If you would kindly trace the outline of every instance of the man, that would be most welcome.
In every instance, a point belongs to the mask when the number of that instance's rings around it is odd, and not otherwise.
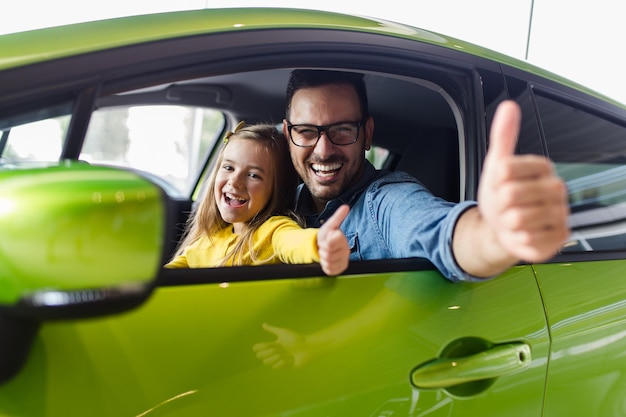
[[[341,227],[351,246],[351,259],[379,259],[417,256],[428,258],[450,281],[474,280],[497,275],[520,261],[541,262],[553,256],[569,235],[566,185],[556,176],[548,159],[533,155],[514,156],[514,152],[521,118],[519,108],[511,100],[501,103],[494,119],[490,136],[490,148],[486,157],[480,182],[477,202],[470,201],[454,204],[435,198],[418,181],[404,173],[377,172],[364,156],[371,145],[375,124],[369,113],[364,81],[361,74],[315,70],[297,70],[292,73],[287,90],[287,107],[283,130],[290,143],[291,159],[303,182],[298,191],[296,210],[305,216],[308,227],[318,227],[342,204],[350,204],[351,210]]]

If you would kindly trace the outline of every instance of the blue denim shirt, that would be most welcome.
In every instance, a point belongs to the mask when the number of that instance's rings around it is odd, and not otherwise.
[[[319,227],[342,204],[348,204],[352,209],[340,227],[348,239],[351,250],[350,260],[357,260],[420,257],[430,260],[446,278],[452,281],[474,281],[478,279],[466,273],[458,266],[452,251],[452,237],[456,221],[463,212],[477,203],[472,201],[457,203],[448,202],[431,194],[417,179],[403,172],[378,171],[367,161],[362,178],[352,187],[337,198],[328,202],[321,213],[311,213],[312,198],[304,184],[300,185],[297,195],[296,210],[304,217],[308,227]]]

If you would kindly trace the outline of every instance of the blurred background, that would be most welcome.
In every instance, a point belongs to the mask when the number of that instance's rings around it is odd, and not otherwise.
[[[626,82],[622,79],[626,73],[626,61],[623,57],[623,43],[626,39],[626,26],[622,0],[468,0],[410,0],[386,0],[353,2],[330,0],[117,0],[78,2],[74,0],[24,0],[0,6],[2,18],[0,34],[114,17],[182,10],[229,7],[284,7],[326,10],[379,18],[407,24],[477,44],[529,62],[593,89],[607,96],[626,104]]]

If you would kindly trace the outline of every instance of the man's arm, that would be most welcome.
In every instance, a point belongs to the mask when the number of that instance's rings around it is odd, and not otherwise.
[[[478,206],[467,211],[460,217],[455,228],[453,240],[453,251],[457,262],[464,271],[478,277],[489,277],[502,272],[521,260],[531,262],[541,262],[553,257],[569,236],[570,231],[567,223],[569,211],[566,186],[556,174],[549,159],[534,155],[514,155],[521,118],[520,108],[513,101],[504,101],[497,109],[490,134],[490,147],[486,156],[478,191]]]

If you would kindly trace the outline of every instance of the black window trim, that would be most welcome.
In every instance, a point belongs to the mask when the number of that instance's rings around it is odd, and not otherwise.
[[[180,286],[206,284],[214,284],[259,281],[293,279],[316,278],[335,279],[324,274],[319,264],[288,264],[221,267],[208,268],[176,269],[162,268],[159,274],[155,286],[159,287]],[[425,258],[401,258],[399,259],[387,259],[351,261],[347,270],[341,276],[367,275],[384,274],[402,272],[437,271],[434,265]]]
[[[556,88],[534,82],[528,82],[528,89],[536,119],[538,123],[540,131],[542,146],[547,155],[547,149],[548,149],[541,115],[534,96],[538,95],[587,113],[597,117],[614,123],[623,127],[626,133],[626,110],[605,102],[598,102],[596,98],[581,92],[575,94],[566,92],[564,88]],[[544,263],[584,262],[589,261],[612,260],[626,259],[626,248],[618,248],[616,249],[558,253],[554,258]]]

